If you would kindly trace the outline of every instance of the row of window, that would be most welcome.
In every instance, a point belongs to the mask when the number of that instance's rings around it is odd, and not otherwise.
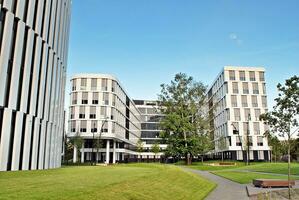
[[[70,132],[79,132],[83,133],[87,132],[87,120],[83,120],[79,121],[71,121],[70,124]],[[108,132],[108,122],[104,122],[104,124],[101,123],[103,123],[101,120],[100,124],[98,121],[91,121],[91,125],[90,132],[93,133],[100,132],[100,131],[105,133]],[[112,122],[112,132],[114,133],[116,129],[117,124],[114,122]],[[97,129],[99,128],[99,124],[102,129],[103,130]]]
[[[75,92],[73,93],[72,94],[72,102],[73,106],[75,104],[91,104],[98,105],[99,103],[99,97],[100,93],[98,92],[93,92],[92,94],[92,98],[90,101],[88,97],[89,93],[87,92],[82,92],[81,101],[82,102],[78,102],[78,94],[79,93]],[[102,93],[102,99],[103,105],[109,105],[109,99],[110,93]],[[114,106],[115,106],[116,102],[116,96],[115,94],[111,94],[112,96],[112,100],[111,105]]]
[[[260,72],[250,71],[249,72],[245,71],[242,70],[242,71],[229,70],[229,80],[236,80],[236,74],[237,72],[239,76],[239,80],[242,81],[248,81],[247,78],[248,77],[249,77],[249,81],[254,81],[258,80],[261,81],[265,81],[265,77],[264,72]],[[257,75],[258,73],[258,77],[257,79]]]
[[[92,79],[84,78],[77,78],[72,80],[72,91],[79,90],[86,90],[90,89],[91,90],[95,90],[108,91],[108,81],[111,81],[111,87],[110,91],[113,92],[115,92],[117,87],[119,87],[118,83],[116,81],[105,78],[90,78]],[[90,87],[88,87],[87,81],[90,80]]]
[[[254,136],[255,135],[259,135],[261,134],[260,123],[258,122],[253,122],[253,130],[250,130],[248,124],[248,122],[234,122],[232,123],[233,129],[233,134],[234,134],[238,135],[240,130],[239,130],[241,123],[243,126],[243,134],[251,134],[250,131],[253,131]],[[267,130],[267,127],[266,127],[263,129]]]
[[[217,141],[216,140],[216,145],[218,148],[219,149],[224,149],[228,146],[232,146],[232,144],[231,137],[229,136],[224,138],[223,138]],[[253,146],[253,143],[252,136],[247,136],[249,137],[244,138],[237,136],[235,145],[237,146],[241,146],[246,143],[246,145],[249,144],[249,146]],[[263,137],[261,136],[257,136],[256,146],[262,146],[264,145],[263,141]]]
[[[140,112],[140,113],[145,114],[151,115],[159,113],[159,112],[158,108],[152,107],[150,108],[138,108]]]
[[[116,109],[103,106],[99,107],[91,106],[89,107],[81,106],[80,105],[78,114],[79,115],[75,116],[75,107],[70,107],[70,119],[105,119],[110,118],[108,119],[114,120],[125,125],[125,121],[126,119],[124,115]],[[89,115],[88,117],[86,113],[87,109],[89,109]],[[132,128],[137,125],[135,124]],[[97,111],[98,109],[98,113]]]
[[[250,122],[251,125],[252,123],[253,128],[249,128],[248,126],[248,122],[240,122],[236,121],[230,124],[229,125],[231,127],[233,131],[232,134],[237,135],[261,135],[266,131],[268,130],[268,126],[263,124],[259,122]],[[215,138],[218,138],[222,136],[227,136],[231,134],[228,134],[228,125],[227,123],[224,123],[216,128],[215,131]],[[262,127],[260,126],[264,126],[263,129],[261,129]]]
[[[249,136],[245,138],[240,137],[236,137],[236,146],[242,146],[244,142],[244,146],[245,145],[249,144],[249,146],[253,146],[252,137],[253,136]],[[257,146],[263,146],[263,138],[262,136],[258,136],[257,139]]]
[[[141,123],[141,129],[144,130],[160,130],[160,123]]]
[[[121,112],[125,113],[126,111],[126,106],[124,102],[122,101],[120,97],[115,94],[113,94],[106,92],[100,93],[102,92],[73,92],[71,95],[71,104],[74,105],[82,104],[83,105],[109,105],[117,107]],[[125,103],[129,103],[128,107],[130,107],[131,114],[132,113],[133,113],[132,117],[136,118],[133,120],[139,120],[140,116],[140,115],[137,108],[131,104],[131,101]]]
[[[261,120],[259,118],[261,114],[261,109],[254,109],[254,115],[252,115],[251,110],[252,109],[246,108],[245,108],[243,113],[244,115],[244,116],[243,120],[246,121],[255,120],[253,121],[257,121]],[[233,109],[234,111],[234,120],[237,121],[241,121],[241,115],[240,108],[235,108]],[[264,111],[267,112],[267,110]]]
[[[160,132],[161,131],[143,131],[145,130],[141,131],[141,138],[159,138]]]
[[[267,98],[266,96],[262,96],[260,97],[255,95],[251,95],[250,97],[251,101],[250,104],[249,103],[250,100],[248,100],[249,98],[249,96],[245,95],[241,95],[241,104],[239,104],[238,100],[237,95],[231,95],[231,106],[234,107],[250,107],[251,104],[251,107],[257,107],[261,106],[265,108],[267,107]],[[263,105],[259,105],[258,97],[259,98],[261,98],[261,104]]]
[[[251,83],[252,87],[252,91],[250,93],[249,86],[250,83],[246,82],[238,83],[240,82],[232,82],[232,91],[234,94],[238,94],[240,90],[240,84],[242,84],[242,90],[243,94],[258,94],[263,93],[261,94],[266,94],[266,84],[264,83],[262,83],[262,90],[260,93],[259,87],[259,83],[255,82]],[[224,85],[227,87],[227,84]],[[227,89],[226,91],[228,91]]]
[[[260,91],[260,84],[256,82],[251,83],[245,82],[240,83],[238,82],[232,82],[232,86],[231,90],[233,94],[239,94],[241,93],[245,95],[252,94],[256,95],[261,94],[266,94],[266,84],[264,83],[261,84],[261,88],[262,88]],[[223,86],[218,89],[217,90],[214,95],[213,100],[213,101],[217,101],[217,102],[225,96],[225,94],[227,94],[229,90],[228,88],[228,84],[226,81]],[[210,90],[209,93],[212,93],[212,90]],[[211,96],[211,95],[212,94],[208,95]],[[250,86],[252,87],[249,87]]]

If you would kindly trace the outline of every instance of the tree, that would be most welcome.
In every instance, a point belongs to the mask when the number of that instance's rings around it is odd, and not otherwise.
[[[160,151],[160,147],[158,143],[154,143],[151,148],[151,150],[154,154],[154,160],[156,163],[156,156]]]
[[[273,131],[278,133],[281,136],[286,138],[287,145],[288,149],[288,181],[290,181],[290,162],[291,157],[290,156],[292,136],[296,133],[298,125],[299,105],[298,103],[299,99],[299,77],[294,76],[286,80],[284,85],[278,84],[277,86],[278,92],[278,96],[275,100],[276,104],[273,108],[273,111],[267,112],[269,113],[262,114],[260,118],[273,129]],[[290,182],[289,183],[289,200],[291,198]],[[291,130],[296,129],[296,132]]]
[[[165,154],[169,156],[178,157],[184,157],[187,165],[191,164],[192,157],[200,153],[199,149],[197,145],[202,135],[209,133],[209,123],[208,114],[206,113],[205,100],[206,87],[203,83],[194,81],[194,79],[183,73],[178,73],[170,84],[161,84],[161,92],[159,96],[160,107],[161,113],[165,115],[165,116],[160,123],[162,131],[160,135],[165,140],[168,145]]]
[[[65,147],[64,150],[65,148],[64,153],[64,163],[65,161],[67,165],[68,163],[68,161],[72,159],[73,154],[73,150],[74,146],[73,145],[70,141],[66,139],[64,143]]]
[[[84,139],[81,137],[79,132],[76,132],[75,136],[70,139],[70,141],[75,148],[76,146],[77,152],[77,162],[79,162],[80,156],[79,158],[80,147],[81,149],[84,142]]]
[[[209,134],[205,133],[204,134],[200,134],[198,138],[197,136],[196,139],[192,140],[197,142],[193,144],[195,145],[193,146],[197,147],[197,151],[193,152],[195,155],[197,152],[198,156],[201,156],[201,161],[203,164],[204,156],[204,155],[210,151],[212,148],[213,150],[214,145],[213,141],[211,139]]]
[[[224,159],[223,150],[227,148],[227,144],[226,139],[224,136],[221,136],[218,141],[219,141],[219,148],[222,152],[221,151],[222,163]]]
[[[299,161],[298,158],[299,160],[299,138],[295,139],[293,139],[292,143],[291,154],[291,158],[296,160]]]
[[[103,140],[100,140],[100,135],[95,142],[95,143],[93,143],[94,146],[92,147],[96,148],[97,152],[96,150],[96,156],[97,154],[96,159],[96,163],[94,164],[97,164],[99,159],[98,157],[99,153],[99,148],[100,150],[103,146]],[[94,142],[94,140],[92,141]]]
[[[272,156],[271,155],[271,160],[275,159],[274,160],[274,162],[277,162],[277,160],[281,160],[280,159],[283,154],[283,145],[281,141],[280,141],[276,135],[272,134],[268,131],[267,130],[264,134],[264,135],[267,139],[268,143],[271,148]]]
[[[141,152],[143,152],[143,142],[139,139],[137,142],[136,147],[137,145],[137,152],[139,152],[139,157],[138,161],[142,160],[141,159]]]

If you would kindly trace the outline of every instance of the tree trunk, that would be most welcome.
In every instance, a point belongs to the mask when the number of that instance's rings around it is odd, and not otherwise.
[[[77,162],[78,166],[79,164],[80,154],[79,156],[80,152],[80,151],[78,147],[77,148]]]
[[[186,155],[186,165],[191,165],[191,163],[190,154],[188,152]]]
[[[201,156],[201,161],[203,165],[203,156]]]
[[[290,140],[289,138],[288,145],[288,196],[290,200],[291,198],[291,193],[290,178],[290,172],[291,174],[290,167],[290,149],[291,143],[290,145]]]
[[[223,156],[223,151],[222,154],[222,163],[224,161]]]

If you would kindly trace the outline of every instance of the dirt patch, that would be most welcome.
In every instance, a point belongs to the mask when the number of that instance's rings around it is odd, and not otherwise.
[[[274,191],[263,193],[258,194],[251,197],[250,196],[250,200],[287,200],[288,198],[288,189],[284,189],[282,190]],[[293,199],[299,199],[299,189],[291,189],[292,200]]]

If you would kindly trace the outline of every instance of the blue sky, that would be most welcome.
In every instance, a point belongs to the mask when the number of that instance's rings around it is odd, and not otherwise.
[[[184,72],[209,85],[224,65],[249,66],[264,66],[266,70],[267,85],[270,107],[276,94],[276,84],[291,76],[299,73],[299,0],[276,1],[272,0],[253,0],[249,1],[231,0],[211,0],[207,1],[193,0],[96,0],[73,0],[68,69],[68,78],[77,73],[108,73],[117,76],[128,93],[130,97],[140,99],[155,99],[160,90],[160,84],[169,82],[177,72]],[[67,94],[71,88],[67,84]]]

